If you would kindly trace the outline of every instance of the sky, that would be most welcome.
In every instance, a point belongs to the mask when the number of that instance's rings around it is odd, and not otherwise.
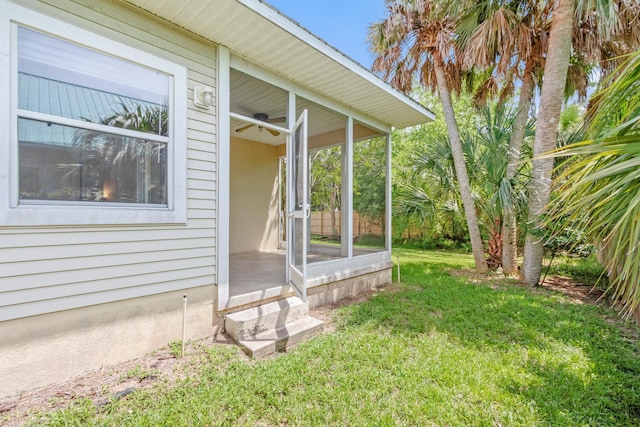
[[[367,40],[368,28],[370,24],[382,20],[385,16],[384,0],[264,0],[311,32],[356,61],[367,68],[371,66],[374,57],[368,52]]]

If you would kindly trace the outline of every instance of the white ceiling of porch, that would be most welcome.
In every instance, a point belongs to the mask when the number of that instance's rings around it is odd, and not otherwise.
[[[366,69],[309,32],[287,17],[261,0],[125,0],[130,3],[211,41],[227,46],[233,53],[341,104],[358,113],[390,126],[402,128],[428,122],[435,117],[429,110],[390,86]],[[250,110],[244,113],[265,112],[273,117],[282,114],[276,111],[271,112],[265,104],[265,111],[254,111],[261,105],[257,104],[244,107]]]
[[[235,70],[231,70],[231,92],[230,107],[232,112],[251,117],[257,113],[265,113],[272,119],[286,116],[288,95],[286,91]],[[321,135],[335,130],[344,129],[346,125],[346,117],[322,107],[303,98],[296,98],[297,115],[301,113],[303,109],[308,109],[308,133],[309,137]],[[286,143],[286,134],[274,136],[265,129],[261,129],[256,125],[240,132],[235,131],[247,125],[247,123],[232,117],[231,122],[231,136],[237,137],[272,145],[280,145]],[[274,124],[287,128],[286,123],[280,122]]]

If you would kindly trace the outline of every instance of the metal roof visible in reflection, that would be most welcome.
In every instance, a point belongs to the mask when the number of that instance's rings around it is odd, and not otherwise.
[[[19,91],[18,108],[61,117],[97,123],[123,110],[123,106],[131,110],[138,106],[157,107],[155,104],[89,88],[27,74],[19,73]],[[18,138],[20,142],[36,143],[63,146],[70,146],[77,129],[72,127],[46,123],[40,123],[32,120],[20,119],[21,124],[18,128]]]

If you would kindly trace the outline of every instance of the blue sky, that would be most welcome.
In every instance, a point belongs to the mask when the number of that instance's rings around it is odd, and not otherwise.
[[[364,66],[370,68],[373,59],[372,55],[368,52],[367,39],[368,28],[370,24],[379,21],[385,17],[384,0],[264,0],[268,3],[319,37]]]

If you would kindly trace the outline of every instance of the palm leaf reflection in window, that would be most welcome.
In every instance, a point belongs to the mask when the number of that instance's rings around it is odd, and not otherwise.
[[[68,187],[62,182],[73,182],[78,188],[77,200],[167,205],[167,144],[139,137],[88,129],[75,129],[72,141],[72,148],[79,162],[68,164],[58,164],[60,168],[66,169],[60,187]],[[120,110],[100,120],[100,124],[118,128],[164,136],[168,135],[167,107],[140,103],[129,108],[124,102],[120,102]]]

